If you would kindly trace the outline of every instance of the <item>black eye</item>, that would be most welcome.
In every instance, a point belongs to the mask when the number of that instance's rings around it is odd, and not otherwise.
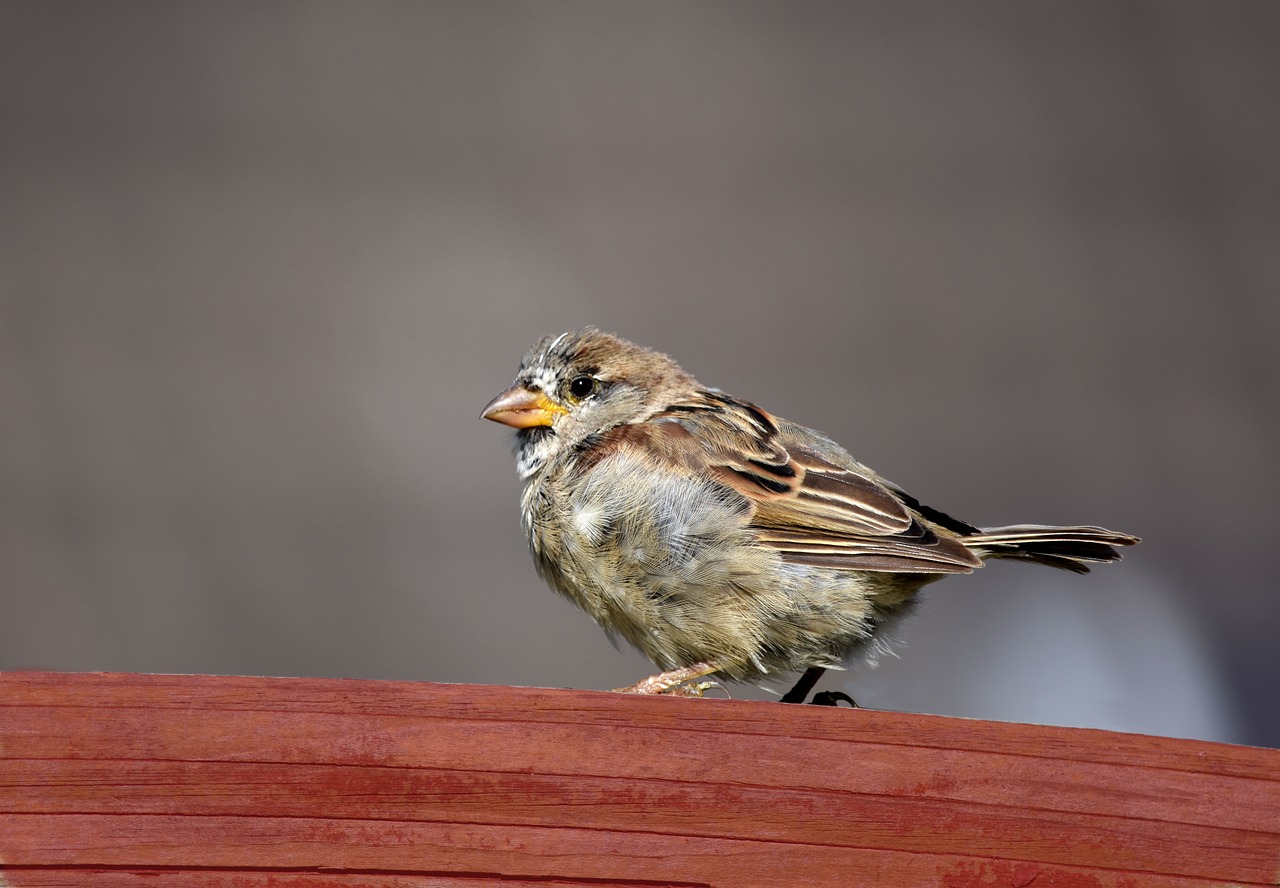
[[[597,386],[597,382],[593,377],[586,375],[582,375],[574,378],[570,383],[569,388],[569,392],[572,397],[581,400],[586,398],[595,392]]]

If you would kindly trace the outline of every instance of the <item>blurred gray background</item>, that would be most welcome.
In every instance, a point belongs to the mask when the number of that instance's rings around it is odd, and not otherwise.
[[[826,680],[876,707],[1071,724],[1280,745],[1276,513],[1280,432],[1280,5],[1272,2],[495,3],[64,3],[0,2],[0,667],[333,676],[605,688],[635,681],[650,670],[537,580],[517,522],[518,489],[507,430],[476,418],[538,336],[592,323],[672,354],[701,379],[829,434],[924,501],[976,524],[1096,522],[1145,537],[1124,562],[1081,577],[1010,563],[931,586],[897,660]]]

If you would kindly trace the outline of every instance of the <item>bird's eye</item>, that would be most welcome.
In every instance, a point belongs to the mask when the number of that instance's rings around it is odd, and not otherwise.
[[[576,376],[570,383],[569,388],[570,395],[576,399],[581,400],[586,398],[595,392],[597,387],[597,381],[594,377],[586,375]]]

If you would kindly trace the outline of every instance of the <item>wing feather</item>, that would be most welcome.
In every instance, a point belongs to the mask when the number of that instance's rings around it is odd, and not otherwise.
[[[915,573],[966,573],[981,565],[981,560],[963,544],[952,528],[935,527],[912,507],[916,504],[832,443],[796,426],[784,425],[759,408],[716,392],[703,392],[704,399],[671,407],[643,424],[648,445],[672,459],[681,459],[689,469],[705,470],[745,497],[754,509],[749,522],[761,544],[773,548],[788,562],[825,568]],[[701,467],[687,464],[690,450],[700,453]],[[691,440],[701,445],[690,449]]]

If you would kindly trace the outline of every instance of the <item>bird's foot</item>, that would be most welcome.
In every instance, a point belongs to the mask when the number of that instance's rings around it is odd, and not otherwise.
[[[825,672],[825,668],[815,666],[807,669],[798,680],[795,686],[782,696],[780,702],[787,703],[804,703],[810,692]]]
[[[781,697],[781,703],[805,703],[809,693],[817,683],[825,671],[825,667],[811,667],[805,671],[794,687]],[[846,693],[837,691],[824,691],[815,693],[809,705],[838,706],[840,702],[847,702],[851,708],[860,708],[854,699]]]
[[[697,682],[688,682],[675,686],[664,692],[668,696],[692,697],[701,698],[705,696],[706,691],[713,689],[718,689],[724,692],[727,698],[729,693],[719,681],[708,680]]]
[[[824,691],[816,693],[810,702],[810,705],[831,706],[837,706],[842,702],[848,703],[851,708],[861,708],[853,698],[849,694],[838,691]]]
[[[716,672],[722,665],[718,663],[703,662],[671,670],[644,679],[630,686],[614,689],[618,693],[654,695],[668,693],[677,696],[702,696],[703,692],[718,684],[712,681],[689,684],[692,680]]]

